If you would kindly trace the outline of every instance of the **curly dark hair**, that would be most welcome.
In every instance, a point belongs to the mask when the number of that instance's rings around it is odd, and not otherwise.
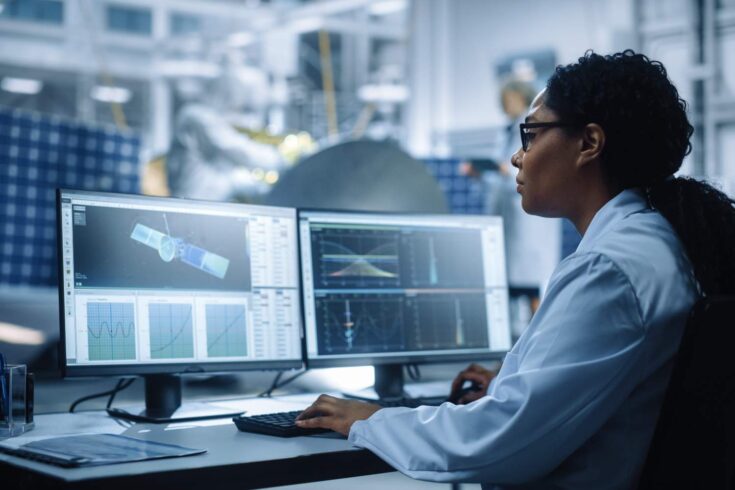
[[[735,202],[723,193],[703,182],[689,178],[674,178],[673,174],[680,168],[684,158],[691,150],[690,140],[693,130],[686,113],[687,105],[669,79],[663,65],[631,50],[604,56],[589,51],[575,63],[557,67],[547,84],[543,103],[563,120],[580,125],[597,122],[605,131],[606,139],[601,158],[605,175],[614,189],[640,188],[645,190],[651,206],[660,212],[670,223],[683,243],[704,295],[735,294]]]

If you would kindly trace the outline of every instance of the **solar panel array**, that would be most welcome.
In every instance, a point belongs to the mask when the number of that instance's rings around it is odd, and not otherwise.
[[[136,133],[122,132],[111,126],[100,127],[56,117],[25,111],[0,108],[0,284],[51,286],[56,285],[55,191],[57,187],[111,192],[138,193],[140,189],[140,138]]]
[[[430,174],[435,177],[445,195],[450,211],[456,214],[484,214],[485,196],[484,187],[479,180],[470,178],[460,173],[460,159],[425,159],[424,162]]]

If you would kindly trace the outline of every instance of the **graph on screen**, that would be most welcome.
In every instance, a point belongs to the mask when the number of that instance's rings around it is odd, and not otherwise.
[[[405,259],[407,271],[403,284],[408,287],[435,288],[476,288],[483,287],[483,272],[481,260],[482,254],[482,244],[480,234],[466,231],[456,231],[417,230],[403,234],[403,255]]]
[[[134,308],[132,303],[89,302],[87,306],[87,321],[88,351],[90,360],[130,360],[136,358]]]
[[[158,304],[154,303],[149,305],[150,351],[151,359],[193,358],[194,354],[192,323],[192,304]]]
[[[246,356],[248,347],[247,342],[246,307],[242,304],[207,304],[206,309],[207,353],[209,357],[225,357]]]
[[[483,293],[449,293],[417,296],[406,300],[406,316],[411,320],[408,324],[408,343],[412,349],[423,350],[427,349],[436,350],[459,348],[486,348],[489,344],[488,332],[486,326],[486,302]]]
[[[371,230],[358,231],[333,229],[325,231],[317,237],[316,249],[319,259],[319,275],[322,286],[395,286],[400,282],[399,249],[398,235],[395,231]]]
[[[405,348],[405,341],[402,328],[403,322],[403,298],[396,295],[388,295],[378,298],[359,295],[346,295],[344,296],[326,298],[318,301],[317,308],[322,321],[323,332],[318,337],[323,343],[323,349],[330,353],[347,353],[396,350]]]

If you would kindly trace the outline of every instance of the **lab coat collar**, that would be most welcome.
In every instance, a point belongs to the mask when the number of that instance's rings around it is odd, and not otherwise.
[[[642,192],[636,189],[626,189],[619,193],[598,210],[591,222],[577,249],[577,252],[583,252],[589,250],[598,237],[602,236],[604,232],[620,220],[632,214],[645,211],[649,209],[647,202]]]

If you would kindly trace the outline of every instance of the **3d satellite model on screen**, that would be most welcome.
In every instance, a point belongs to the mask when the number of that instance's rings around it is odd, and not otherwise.
[[[225,277],[230,261],[221,256],[186,242],[184,239],[173,237],[169,234],[163,233],[147,226],[137,223],[131,234],[132,239],[158,251],[160,258],[167,263],[177,258],[187,264],[221,279]],[[168,224],[164,214],[164,219],[168,232]]]

